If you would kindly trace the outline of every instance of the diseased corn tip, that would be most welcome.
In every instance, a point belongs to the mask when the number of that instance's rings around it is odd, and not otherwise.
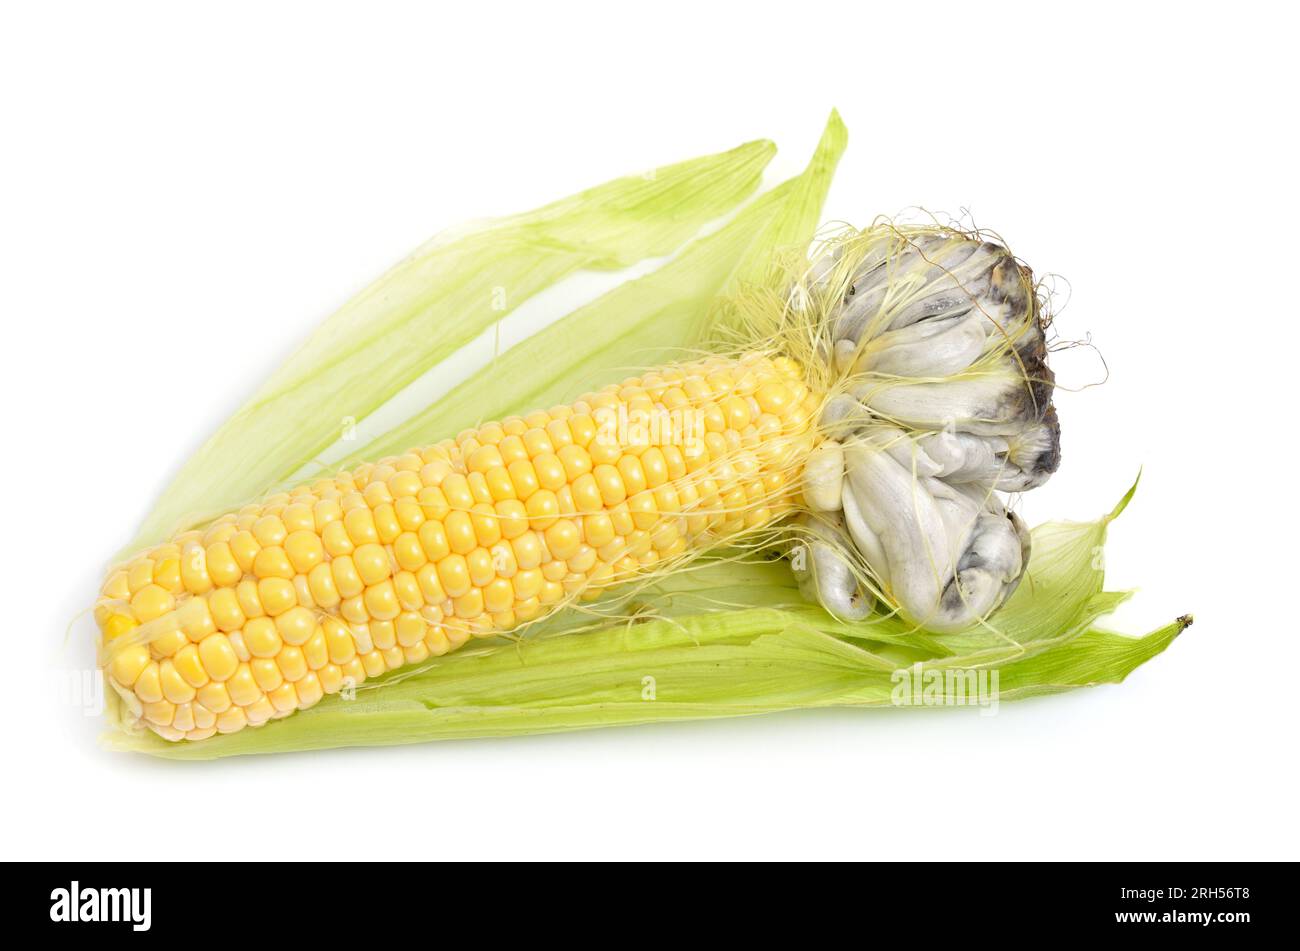
[[[573,598],[597,598],[608,587],[685,555],[695,545],[766,524],[789,510],[821,397],[802,380],[802,368],[789,358],[751,355],[736,359],[717,357],[665,368],[586,395],[573,404],[490,423],[449,440],[268,497],[139,555],[107,577],[95,613],[103,633],[105,674],[133,720],[168,740],[198,740],[278,719],[399,667],[444,655],[472,640],[505,632]]]

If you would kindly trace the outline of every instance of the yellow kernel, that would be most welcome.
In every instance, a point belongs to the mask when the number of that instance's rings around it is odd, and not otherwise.
[[[293,684],[289,682],[282,682],[281,685],[268,693],[268,698],[277,712],[282,714],[298,709],[298,697]]]
[[[227,680],[235,671],[240,663],[229,638],[223,633],[215,633],[202,640],[198,646],[199,655],[206,672],[211,679],[218,682]]]
[[[385,481],[395,471],[388,467],[381,466],[375,468],[368,483],[363,490],[363,498],[372,511],[385,504],[390,504],[394,499]]]
[[[287,644],[276,657],[276,663],[285,679],[292,682],[299,680],[307,673],[307,665],[301,648]]]
[[[589,413],[577,413],[566,421],[569,429],[573,444],[576,447],[584,449],[588,446],[596,435],[598,430],[596,421]]]
[[[229,588],[221,588],[212,592],[208,598],[208,606],[213,622],[220,631],[228,632],[240,629],[244,625],[246,618],[239,604],[237,596],[234,590]]]
[[[576,525],[573,521],[566,519],[560,519],[545,530],[546,545],[552,556],[557,559],[566,559],[577,552],[581,539]]]
[[[261,548],[254,560],[253,567],[253,573],[259,578],[277,578],[292,579],[295,573],[284,549],[279,546]]]
[[[443,629],[439,626],[430,626],[426,635],[424,643],[430,654],[436,656],[440,656],[448,652],[450,645]]]
[[[340,596],[345,599],[356,597],[361,594],[365,586],[355,564],[352,556],[344,555],[335,558],[330,562],[330,566],[335,586]]]
[[[570,493],[575,511],[588,513],[600,511],[604,507],[600,489],[594,474],[586,473],[574,480],[570,488]]]
[[[328,618],[322,623],[329,660],[333,663],[341,665],[345,664],[355,656],[355,644],[349,631],[342,623],[332,618]]]
[[[489,444],[479,447],[469,454],[466,460],[466,465],[469,471],[484,473],[493,468],[499,468],[504,466],[504,461],[497,446]]]
[[[137,676],[134,683],[133,688],[136,697],[143,703],[156,702],[163,699],[158,662],[151,660]]]
[[[178,627],[157,635],[150,641],[151,654],[156,657],[170,657],[189,643],[187,636]]]
[[[466,556],[467,571],[471,584],[481,586],[487,583],[496,576],[496,567],[491,554],[487,549],[477,548]]]
[[[644,480],[646,488],[655,488],[667,481],[668,477],[668,467],[663,450],[658,447],[652,447],[640,456],[640,464],[644,474]],[[628,486],[628,495],[634,495],[631,485],[629,481]]]
[[[634,494],[645,489],[647,485],[647,478],[642,459],[630,454],[625,454],[619,458],[616,467],[623,483],[625,495]]]
[[[181,588],[181,581],[180,562],[179,558],[166,558],[156,563],[153,573],[153,583],[172,593],[178,593]]]
[[[759,386],[754,395],[763,412],[783,417],[793,405],[793,395],[789,388],[779,381],[770,381]]]
[[[363,624],[369,621],[370,617],[367,611],[363,595],[357,596],[345,599],[339,603],[339,615],[352,624]]]
[[[104,641],[110,641],[129,632],[138,626],[137,620],[129,615],[121,614],[115,614],[107,618],[103,626]]]
[[[451,510],[467,510],[475,501],[467,480],[465,476],[454,472],[445,478],[439,488],[440,488]]]
[[[409,498],[403,498],[394,503],[394,509],[399,525],[404,532],[413,532],[422,524],[426,517],[422,507],[416,500]]]
[[[296,574],[306,574],[325,560],[325,551],[321,538],[312,531],[301,530],[291,532],[285,540],[283,549]]]
[[[542,454],[553,452],[555,447],[546,431],[540,428],[550,422],[549,418],[544,414],[533,414],[528,421],[531,427],[521,437],[530,458],[534,458]]]
[[[332,557],[336,557],[349,554],[356,548],[351,539],[343,522],[334,520],[323,527],[321,536],[324,549]]]
[[[396,515],[396,511],[392,503],[382,503],[372,511],[379,543],[385,545],[390,544],[402,531],[401,525]]]
[[[263,696],[254,678],[249,664],[241,663],[225,684],[232,702],[238,706],[245,707],[254,703]]]
[[[627,494],[623,478],[618,469],[610,465],[602,465],[595,469],[593,475],[599,490],[603,505],[608,506],[616,505],[626,500]]]
[[[391,573],[391,569],[388,555],[385,549],[376,544],[365,544],[359,546],[352,557],[358,576],[365,585],[374,585],[389,577]]]
[[[566,476],[566,481],[571,482],[580,476],[591,472],[592,466],[590,457],[586,450],[576,445],[569,445],[561,448],[557,455],[563,466]]]
[[[313,521],[313,526],[317,532],[323,534],[325,527],[340,520],[343,514],[340,503],[335,498],[322,498],[314,503],[312,507]]]
[[[515,488],[508,471],[503,465],[491,469],[483,474],[488,492],[493,502],[516,498]]]
[[[164,699],[143,705],[142,712],[145,719],[153,723],[163,726],[171,725],[175,712],[175,704]]]
[[[288,533],[284,523],[277,515],[266,515],[256,521],[251,530],[254,538],[260,546],[265,547],[279,546],[284,540]]]
[[[424,485],[416,471],[406,470],[399,472],[390,478],[387,483],[390,494],[395,499],[414,497]]]
[[[199,689],[196,698],[201,705],[213,714],[220,714],[231,706],[229,695],[223,683],[210,682],[203,687]]]
[[[445,532],[451,551],[463,555],[473,550],[478,544],[478,538],[473,519],[468,511],[454,511],[449,514],[444,523]]]
[[[417,580],[414,574],[408,571],[402,571],[393,576],[392,582],[399,605],[405,610],[417,610],[424,605],[424,600]]]
[[[416,580],[425,601],[430,604],[436,604],[447,598],[439,580],[437,566],[433,563],[427,563],[415,572]]]
[[[553,418],[544,428],[553,446],[557,447],[556,451],[572,444],[573,438],[566,421],[562,418],[558,418],[567,408],[556,407],[549,412]]]
[[[382,620],[390,620],[400,614],[400,610],[392,580],[386,580],[377,584],[367,587],[364,594],[365,607],[370,616]]]
[[[170,660],[174,670],[184,679],[189,686],[196,689],[204,686],[210,679],[204,669],[197,645],[188,644],[176,653]]]
[[[159,585],[151,583],[140,588],[131,598],[131,609],[136,618],[142,623],[156,619],[172,611],[175,605],[175,601],[171,593]]]
[[[529,569],[538,567],[542,559],[542,549],[541,540],[537,532],[530,531],[510,541],[515,557],[516,563],[520,569]]]
[[[613,541],[617,537],[614,530],[612,520],[608,514],[600,513],[585,516],[582,522],[584,542],[594,548],[601,548]]]
[[[305,643],[313,633],[316,627],[315,615],[309,609],[299,606],[294,607],[278,616],[274,622],[278,635],[285,643],[296,646]]]
[[[455,598],[463,595],[471,588],[467,564],[463,555],[457,554],[450,554],[438,562],[437,570],[438,580],[443,590],[448,597]]]
[[[316,672],[324,694],[335,694],[343,685],[344,675],[340,667],[334,664],[327,664]]]
[[[539,489],[539,484],[536,470],[532,462],[528,459],[520,459],[510,463],[507,470],[514,494],[518,499],[525,500]]]
[[[114,680],[123,686],[129,688],[133,686],[144,670],[150,666],[150,655],[147,646],[137,644],[122,649],[113,658],[109,668],[110,673]]]
[[[315,532],[316,525],[311,504],[304,502],[294,502],[289,505],[281,512],[280,517],[289,535],[299,531]]]
[[[419,538],[414,532],[406,531],[401,534],[393,543],[394,558],[402,569],[413,572],[426,563],[427,559]]]
[[[515,599],[515,592],[510,581],[504,578],[497,578],[486,585],[483,589],[483,604],[487,611],[494,613],[502,612],[511,608]]]
[[[262,605],[258,589],[258,582],[250,577],[242,580],[235,588],[235,594],[240,608],[246,618],[255,618],[264,616],[266,612]]]
[[[535,529],[542,530],[553,524],[560,511],[560,503],[555,493],[549,490],[540,490],[528,498],[525,507],[530,526]]]
[[[539,486],[543,489],[554,491],[567,484],[568,478],[563,464],[559,457],[551,453],[545,453],[534,458],[532,462]]]
[[[133,594],[153,581],[153,563],[151,559],[141,558],[132,562],[127,570],[128,586],[129,592]]]
[[[511,580],[511,588],[515,594],[515,602],[523,602],[541,593],[542,585],[545,580],[537,568],[530,568],[516,574]]]
[[[686,467],[684,455],[680,447],[671,445],[665,445],[660,450],[665,461],[667,481],[675,481],[682,478],[686,473]],[[658,486],[651,485],[651,489]]]
[[[371,650],[377,649],[383,651],[392,648],[396,643],[395,624],[390,620],[372,622],[369,626],[371,638]]]
[[[307,576],[308,588],[313,602],[319,607],[328,609],[337,605],[341,598],[335,583],[334,578],[330,564],[324,562],[315,566]]]
[[[172,721],[172,726],[177,729],[187,733],[194,729],[194,705],[191,701],[175,705],[175,709]]]
[[[242,633],[244,642],[252,656],[261,658],[274,657],[282,645],[276,622],[264,617],[247,621]]]
[[[368,508],[357,507],[350,510],[344,516],[343,522],[349,538],[355,546],[373,544],[379,541],[373,515]]]
[[[366,675],[372,677],[378,676],[384,673],[387,669],[382,653],[376,650],[363,655],[360,659],[363,665]]]
[[[128,600],[131,592],[125,571],[118,571],[113,573],[105,583],[101,591],[104,597],[114,600]]]
[[[250,531],[242,531],[232,536],[229,541],[228,546],[241,574],[251,571],[254,560],[261,546]],[[212,551],[210,547],[208,551],[209,561],[209,573],[212,574]],[[214,575],[214,581],[218,580]]]
[[[298,698],[299,709],[304,709],[312,706],[322,698],[323,692],[319,679],[314,672],[310,672],[293,685]]]
[[[651,491],[644,491],[630,498],[627,503],[635,527],[639,530],[646,530],[654,526],[659,518],[654,496]]]
[[[216,722],[217,731],[224,734],[237,732],[249,724],[245,710],[239,706],[230,706],[218,716]]]
[[[431,562],[438,562],[449,554],[451,549],[444,524],[441,520],[430,519],[422,524],[418,531],[418,537],[425,555]]]
[[[292,582],[283,578],[266,578],[257,582],[257,591],[258,597],[266,614],[272,617],[276,617],[298,604],[297,592]]]
[[[260,698],[243,708],[249,724],[254,726],[265,722],[275,715],[275,709],[267,697],[261,696]]]
[[[484,604],[482,590],[478,588],[471,588],[467,593],[453,600],[453,607],[455,615],[462,618],[473,618],[483,614]]]
[[[590,570],[596,564],[597,558],[596,549],[586,544],[581,544],[576,553],[566,560],[567,567],[571,572],[584,573]]]
[[[207,560],[205,548],[195,545],[185,551],[180,560],[180,570],[182,583],[186,591],[192,594],[203,594],[210,590],[214,583],[207,569]]]
[[[317,626],[312,635],[302,646],[304,658],[309,668],[314,671],[323,668],[329,661],[328,647],[323,627]]]
[[[396,640],[401,647],[409,647],[423,640],[428,624],[417,614],[413,612],[402,612],[394,623]]]
[[[471,510],[469,514],[475,537],[478,545],[488,547],[500,540],[501,531],[495,508],[489,503],[478,503]]]
[[[491,565],[496,575],[506,578],[512,577],[518,568],[514,553],[513,547],[507,542],[502,541],[488,549]]]
[[[217,630],[216,626],[211,616],[208,598],[197,597],[186,601],[177,613],[181,628],[191,640],[196,643]]]

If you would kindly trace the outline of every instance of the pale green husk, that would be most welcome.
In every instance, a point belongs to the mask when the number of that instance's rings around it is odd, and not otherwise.
[[[1169,644],[1191,619],[1181,619],[1140,639],[1102,631],[1096,623],[1128,595],[1104,590],[1100,554],[1108,525],[1133,495],[1131,489],[1114,511],[1094,523],[1050,523],[1035,530],[1032,562],[1020,589],[985,628],[944,636],[915,631],[895,617],[844,625],[801,599],[785,563],[718,554],[591,610],[568,609],[519,640],[493,640],[363,685],[353,696],[336,695],[285,719],[200,742],[169,743],[150,733],[115,731],[107,737],[112,747],[181,759],[571,730],[614,725],[764,713],[800,707],[890,705],[899,670],[997,669],[1001,700],[1120,680]],[[151,538],[188,511],[241,501],[267,481],[286,478],[324,449],[325,431],[280,444],[253,477],[224,461],[218,471],[240,482],[239,499],[207,471],[216,447],[236,447],[245,460],[274,433],[292,435],[298,399],[319,398],[337,365],[359,367],[426,323],[474,279],[452,265],[479,254],[518,276],[533,275],[532,293],[574,268],[629,261],[688,233],[685,224],[714,216],[743,197],[770,151],[760,144],[674,167],[694,190],[661,171],[656,181],[677,192],[671,201],[661,192],[638,203],[637,223],[653,235],[630,241],[621,216],[598,214],[584,206],[596,194],[623,208],[626,179],[471,236],[473,249],[433,249],[441,263],[403,277],[401,266],[382,280],[384,307],[375,313],[354,304],[346,321],[363,342],[357,351],[323,329],[264,390],[265,394],[232,419],[186,467],[141,534]],[[718,298],[769,279],[772,255],[809,244],[847,132],[834,113],[807,171],[755,200],[715,234],[695,241],[665,266],[584,306],[506,353],[435,403],[354,455],[370,459],[444,437],[479,421],[563,401],[641,366],[667,361],[697,343]],[[421,339],[418,358],[402,359],[401,379],[431,365],[501,314],[441,326],[436,344]],[[391,395],[386,385],[357,378],[351,385],[349,404],[376,407]],[[530,234],[521,241],[513,221]]]

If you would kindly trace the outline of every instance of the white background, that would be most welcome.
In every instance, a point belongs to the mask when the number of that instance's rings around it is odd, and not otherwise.
[[[1072,14],[1033,4],[658,4],[326,5],[33,5],[0,13],[0,295],[3,404],[0,612],[5,621],[0,718],[2,854],[16,858],[994,858],[1300,858],[1295,816],[1297,651],[1293,432],[1297,359],[1294,24],[1274,5],[1080,4]],[[1197,624],[1124,684],[1001,707],[1001,713],[834,711],[582,734],[177,765],[111,754],[96,747],[97,724],[58,699],[58,673],[88,662],[88,619],[64,629],[93,598],[102,565],[127,538],[178,465],[319,320],[430,234],[468,219],[522,210],[616,175],[770,136],[782,146],[770,182],[801,169],[833,104],[852,133],[825,216],[858,222],[918,205],[996,228],[1037,271],[1063,274],[1073,294],[1057,325],[1064,338],[1092,338],[1110,366],[1106,385],[1058,395],[1066,458],[1058,476],[1024,502],[1029,521],[1103,513],[1145,465],[1141,492],[1111,534],[1109,582],[1143,590],[1112,622],[1136,634],[1192,611]],[[1061,363],[1062,382],[1078,387],[1101,378],[1099,362],[1077,350]]]

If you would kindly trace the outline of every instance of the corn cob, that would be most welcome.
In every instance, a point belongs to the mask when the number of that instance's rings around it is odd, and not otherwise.
[[[485,425],[449,440],[268,497],[144,552],[110,574],[96,604],[106,676],[134,720],[169,740],[198,740],[288,715],[348,686],[530,622],[573,598],[597,598],[608,586],[688,556],[690,550],[769,523],[788,511],[814,437],[812,423],[824,397],[812,391],[796,362],[750,353],[739,358],[715,357],[659,370],[583,396],[573,404]]]

